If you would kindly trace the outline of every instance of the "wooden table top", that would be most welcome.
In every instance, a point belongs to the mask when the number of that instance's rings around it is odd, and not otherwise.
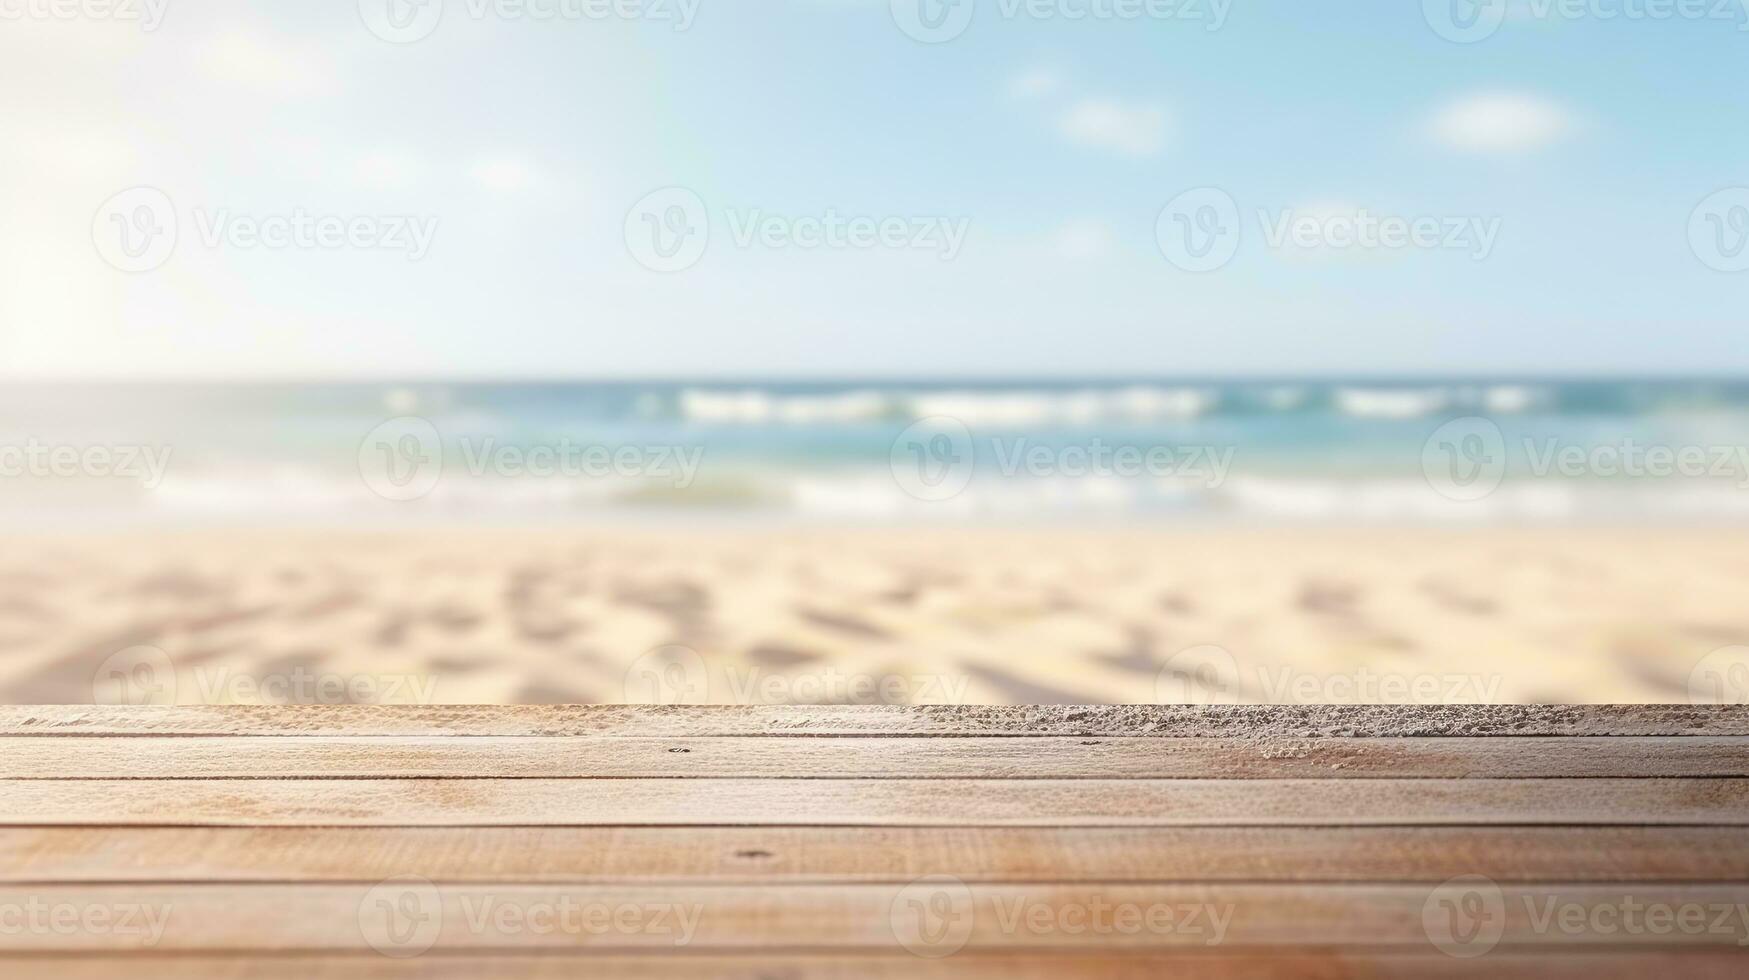
[[[1749,708],[1665,706],[1227,707],[0,707],[0,976],[105,977],[725,977],[1272,977],[1749,975]]]

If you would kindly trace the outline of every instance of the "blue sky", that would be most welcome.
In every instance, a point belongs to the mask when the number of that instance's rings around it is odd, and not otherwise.
[[[167,1],[157,29],[107,20],[0,19],[0,81],[17,97],[0,120],[0,373],[14,377],[345,377],[1610,373],[1737,373],[1749,368],[1749,273],[1710,268],[1688,241],[1696,206],[1719,190],[1749,186],[1749,15],[1733,0],[1715,18],[1605,19],[1621,0],[1595,0],[1571,17],[1515,2],[1493,35],[1471,44],[1441,38],[1419,5],[1235,1],[1214,31],[1212,5],[1187,8],[1188,20],[1006,17],[1001,0],[976,0],[969,28],[949,42],[921,43],[899,30],[889,0],[698,1],[694,22],[474,15],[467,0],[448,0],[435,32],[408,44],[374,36],[356,0],[300,4]],[[1273,247],[1264,229],[1273,221],[1364,215],[1496,225],[1485,258],[1466,248]],[[698,261],[676,272],[646,269],[628,243],[627,217],[652,190],[683,187],[702,202],[711,237]],[[1155,226],[1169,200],[1207,186],[1233,200],[1241,230],[1231,262],[1190,273],[1163,256]],[[398,218],[434,223],[429,250],[414,260],[391,244],[267,248],[211,230],[300,214],[392,226]],[[149,272],[106,265],[103,210],[117,193],[141,185],[162,192],[178,223],[172,251]],[[959,249],[798,246],[795,230],[829,213],[920,226],[964,224]],[[735,226],[776,221],[782,243],[736,242]]]

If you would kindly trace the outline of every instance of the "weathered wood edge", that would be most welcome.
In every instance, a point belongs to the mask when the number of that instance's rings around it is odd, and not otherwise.
[[[279,950],[403,952],[393,938],[406,913],[381,897],[411,897],[431,929],[423,955],[532,950],[660,951],[674,954],[756,949],[880,952],[958,947],[947,955],[1027,950],[1193,949],[1206,953],[1309,946],[1437,952],[1424,919],[1427,902],[1441,897],[1441,886],[1421,884],[1367,885],[1277,884],[952,884],[841,883],[775,888],[733,885],[424,885],[402,881],[366,885],[54,885],[0,886],[0,903],[92,908],[125,904],[161,911],[160,930],[30,930],[8,937],[8,950],[67,951],[231,952],[241,948]],[[1537,884],[1501,886],[1501,948],[1572,950],[1628,946],[1736,949],[1744,934],[1741,920],[1666,930],[1539,927],[1535,904],[1738,907],[1749,900],[1749,884]],[[1196,907],[1206,910],[1200,919],[1155,929],[1028,928],[1005,924],[1004,907],[1043,908],[1046,921],[1062,921],[1061,912],[1105,905]],[[568,900],[575,907],[640,907],[651,910],[639,925],[594,929],[530,928],[521,917],[471,916],[470,907],[553,908]],[[919,895],[947,895],[948,913],[961,924],[951,940],[918,928],[899,903]],[[673,913],[655,919],[657,909],[689,910],[686,920]]]
[[[151,882],[375,882],[413,870],[433,882],[518,883],[771,884],[844,881],[907,882],[925,874],[948,874],[967,882],[1143,882],[1295,881],[1336,883],[1438,882],[1477,873],[1497,882],[1749,882],[1749,827],[1546,826],[1196,827],[1109,828],[837,827],[231,827],[0,827],[0,883]]]
[[[1749,736],[1749,705],[1642,705],[1226,705],[864,706],[702,706],[606,705],[542,706],[459,705],[451,706],[351,705],[130,707],[122,706],[0,706],[0,735],[291,735],[314,736],[424,735],[635,736],[911,736],[1282,737]]]
[[[1749,779],[1244,780],[1069,780],[1033,779],[879,780],[666,779],[86,780],[0,780],[0,825],[310,826],[1036,826],[1131,826],[1628,825],[1749,826]]]
[[[1148,980],[1181,976],[1215,980],[1377,980],[1405,977],[1436,979],[1487,977],[1493,980],[1602,980],[1678,975],[1685,980],[1741,980],[1745,954],[1730,949],[1636,949],[1536,951],[1495,950],[1479,960],[1458,960],[1437,951],[1330,950],[1327,946],[1259,951],[1096,952],[1030,951],[1026,953],[964,951],[952,957],[925,959],[906,953],[807,953],[761,950],[696,955],[579,953],[497,951],[489,955],[451,954],[392,959],[373,952],[354,953],[38,954],[0,954],[0,975],[31,976],[50,966],[58,980],[109,980],[122,975],[138,980],[252,977],[258,980],[307,980],[314,976],[362,980],[413,977],[441,980],[573,980],[580,975],[642,980],[820,980],[930,980],[937,977],[958,980]]]
[[[565,778],[843,778],[1268,779],[1291,778],[1749,778],[1749,736],[1446,738],[1094,738],[1070,736],[1004,737],[784,737],[332,736],[327,737],[92,735],[80,737],[0,736],[0,779]]]

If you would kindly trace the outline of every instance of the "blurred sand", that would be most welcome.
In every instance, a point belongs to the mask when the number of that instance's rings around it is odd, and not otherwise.
[[[1045,703],[1180,700],[1688,701],[1691,671],[1711,650],[1749,642],[1749,532],[1695,530],[953,530],[911,527],[861,530],[411,530],[393,533],[293,530],[9,537],[0,561],[0,700],[10,703],[90,703],[94,676],[136,645],[160,648],[175,666],[175,699],[183,702],[425,700],[443,703],[573,703],[651,699],[716,701]],[[704,685],[664,664],[706,669]],[[1189,681],[1213,664],[1216,686]],[[1389,685],[1418,681],[1419,695]]]

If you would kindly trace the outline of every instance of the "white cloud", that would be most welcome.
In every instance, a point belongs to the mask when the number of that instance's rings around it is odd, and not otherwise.
[[[1471,94],[1448,104],[1436,113],[1428,127],[1429,134],[1440,143],[1465,152],[1506,153],[1533,150],[1557,141],[1575,128],[1575,120],[1565,108],[1551,101],[1535,96],[1516,93],[1495,92]]]
[[[357,160],[354,169],[355,179],[360,185],[375,189],[390,189],[403,188],[416,182],[416,177],[422,169],[420,160],[411,154],[388,150],[378,150],[366,154]]]
[[[1053,244],[1056,254],[1063,259],[1076,261],[1097,259],[1105,256],[1111,252],[1115,236],[1112,227],[1103,221],[1088,219],[1078,219],[1067,222],[1056,231]]]
[[[1166,116],[1163,110],[1155,106],[1131,105],[1107,99],[1085,99],[1070,107],[1059,119],[1059,129],[1064,137],[1077,144],[1105,149],[1129,156],[1151,156],[1161,151],[1165,143]]]
[[[121,182],[138,162],[138,154],[132,141],[121,130],[75,129],[44,126],[35,130],[24,130],[8,149],[19,154],[30,168],[31,179],[38,182],[61,181],[68,179],[105,178]],[[0,151],[0,159],[7,155]]]
[[[515,191],[523,188],[531,182],[531,176],[527,167],[521,160],[513,157],[494,157],[479,160],[471,170],[471,176],[482,185],[497,191]]]
[[[199,63],[205,74],[215,79],[277,93],[286,96],[302,96],[328,94],[336,91],[335,70],[331,60],[314,47],[279,39],[269,41],[243,34],[229,34],[210,39],[205,43],[199,56]]]
[[[1046,97],[1053,94],[1061,88],[1062,80],[1057,73],[1043,69],[1035,69],[1017,75],[1010,80],[1007,87],[1009,96],[1019,99],[1029,99]]]

